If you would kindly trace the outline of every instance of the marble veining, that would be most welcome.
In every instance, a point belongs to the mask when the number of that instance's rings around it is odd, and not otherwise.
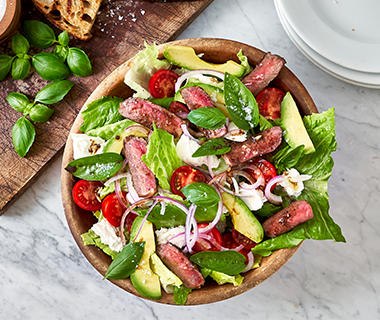
[[[224,302],[194,307],[167,306],[136,298],[106,280],[90,265],[77,247],[67,225],[63,211],[60,190],[61,157],[51,166],[0,219],[0,320],[21,319],[158,319],[162,320],[187,319],[316,319],[320,320],[343,319],[358,319],[371,320],[380,319],[380,261],[379,238],[380,214],[380,90],[368,89],[354,86],[341,81],[320,70],[301,54],[286,35],[278,18],[272,0],[215,0],[178,38],[211,37],[226,38],[246,43],[282,56],[286,58],[288,68],[299,77],[310,93],[321,112],[335,106],[338,149],[333,155],[335,165],[332,176],[329,181],[330,213],[335,221],[340,225],[347,240],[346,244],[329,241],[306,241],[295,255],[282,269],[269,279],[252,290]]]

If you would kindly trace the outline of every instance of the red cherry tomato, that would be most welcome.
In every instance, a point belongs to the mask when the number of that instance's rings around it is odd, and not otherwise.
[[[178,101],[172,101],[169,107],[169,111],[170,111],[175,114],[180,113],[189,113],[189,109],[182,103]]]
[[[148,85],[150,94],[157,99],[159,98],[174,97],[175,91],[175,84],[179,76],[172,70],[163,69],[156,72],[151,78]]]
[[[80,180],[75,184],[72,192],[74,201],[79,207],[85,210],[92,211],[98,211],[101,207],[101,203],[96,196],[96,191],[104,185],[101,182],[95,181]]]
[[[249,250],[255,247],[257,244],[253,241],[244,235],[239,232],[234,228],[232,230],[232,236],[235,242],[239,245],[243,245],[245,250],[246,249]]]
[[[259,112],[261,115],[268,119],[274,120],[281,117],[281,103],[285,95],[283,91],[277,88],[270,87],[264,89],[257,95],[256,100],[258,104]]]
[[[268,161],[264,159],[260,158],[256,158],[253,160],[253,164],[257,166],[262,172],[265,180],[265,183],[267,183],[273,178],[277,176],[277,173],[275,167]]]
[[[107,197],[103,199],[101,207],[103,215],[112,226],[116,227],[120,226],[120,221],[122,216],[126,209],[121,205],[117,197],[116,193],[112,193],[107,196]],[[126,192],[121,192],[124,197],[126,196]]]
[[[204,239],[202,238],[198,238],[197,242],[195,243],[193,247],[193,251],[196,253],[203,251],[220,251],[220,247],[222,244],[222,237],[218,229],[214,227],[209,231],[206,234],[209,236],[211,236],[211,240]],[[204,228],[208,226],[208,223],[200,223],[202,224],[198,224],[198,228]]]
[[[171,188],[173,193],[179,195],[185,199],[185,197],[181,191],[180,190],[187,185],[196,182],[203,182],[203,183],[207,181],[206,176],[201,172],[192,168],[189,166],[182,166],[177,169],[174,172],[171,178]]]
[[[127,215],[125,223],[127,228],[129,232],[131,232],[131,228],[133,223],[135,219],[138,215],[132,212],[131,212]]]
[[[223,234],[222,241],[222,246],[225,247],[223,248],[234,249],[239,246],[235,241],[233,237],[231,232],[226,232],[228,233]],[[250,250],[244,248],[238,251],[238,252],[242,253],[246,258],[246,264],[248,261],[248,254]]]

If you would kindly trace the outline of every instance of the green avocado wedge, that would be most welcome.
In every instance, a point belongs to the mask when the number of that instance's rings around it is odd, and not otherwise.
[[[188,70],[205,69],[217,71],[224,73],[227,72],[236,76],[237,77],[241,77],[244,73],[246,68],[238,63],[232,60],[230,60],[223,64],[216,64],[205,61],[198,57],[193,48],[185,46],[168,45],[165,48],[163,53],[165,58],[172,63],[178,66],[188,69]]]

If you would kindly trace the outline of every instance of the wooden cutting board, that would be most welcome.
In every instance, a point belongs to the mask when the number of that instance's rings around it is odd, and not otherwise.
[[[38,91],[44,87],[48,82],[42,79],[35,71],[30,73],[25,80],[14,80],[9,76],[0,82],[0,208],[0,216],[34,181],[38,176],[62,152],[71,127],[80,109],[91,93],[106,76],[144,47],[144,40],[149,44],[155,43],[160,44],[176,38],[213,0],[206,0],[169,2],[152,2],[125,0],[106,0],[101,6],[92,30],[93,38],[87,42],[71,39],[69,45],[81,48],[88,54],[93,66],[93,75],[85,78],[68,77],[76,84],[62,102],[49,106],[55,110],[48,122],[34,124],[36,129],[36,140],[25,158],[19,157],[14,149],[11,136],[12,126],[22,114],[12,109],[7,102],[6,98],[10,92],[20,92],[28,96],[32,102]],[[22,21],[33,19],[42,21],[52,26],[34,6],[31,1],[22,0]],[[14,55],[10,49],[11,43],[1,45],[0,54]],[[40,51],[32,47],[28,54],[32,55]],[[61,31],[56,28],[52,27],[58,35]],[[54,46],[43,51],[53,51]]]

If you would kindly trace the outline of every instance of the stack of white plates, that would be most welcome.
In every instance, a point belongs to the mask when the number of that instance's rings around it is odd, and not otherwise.
[[[274,0],[279,18],[288,36],[299,50],[313,63],[326,72],[337,78],[352,84],[366,87],[380,89],[380,0]]]

